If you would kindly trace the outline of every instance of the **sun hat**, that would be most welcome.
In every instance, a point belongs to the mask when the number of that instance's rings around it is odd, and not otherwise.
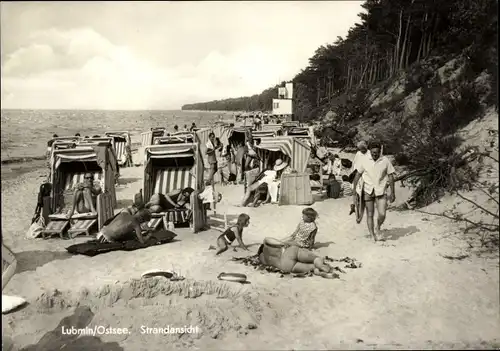
[[[275,171],[279,171],[287,167],[288,165],[288,163],[283,161],[282,159],[277,159],[275,162],[274,169]]]

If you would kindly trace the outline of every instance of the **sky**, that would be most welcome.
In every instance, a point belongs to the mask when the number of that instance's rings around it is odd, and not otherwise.
[[[362,12],[361,1],[341,1],[169,2],[0,2],[1,27],[1,108],[48,109],[113,109],[124,110],[179,109],[183,104],[252,95],[285,80],[290,80],[308,64],[308,60],[319,46],[334,42],[338,36],[345,36],[349,28],[359,21],[358,13]]]

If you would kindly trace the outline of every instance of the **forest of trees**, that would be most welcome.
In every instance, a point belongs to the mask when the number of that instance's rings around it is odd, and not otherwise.
[[[247,97],[232,98],[228,99],[197,103],[183,105],[181,110],[194,110],[217,111],[272,111],[272,99],[277,98],[278,92],[278,84],[277,86],[264,90],[262,93]],[[285,85],[284,81],[281,85]]]
[[[496,79],[497,73],[497,0],[457,0],[452,3],[443,1],[427,0],[368,0],[362,5],[366,12],[359,15],[361,21],[352,27],[345,38],[338,37],[334,43],[319,47],[309,61],[309,65],[294,77],[294,113],[301,121],[315,118],[327,109],[334,98],[368,88],[393,77],[400,71],[406,69],[413,64],[434,55],[449,57],[465,52],[478,72],[487,69]],[[254,96],[186,105],[182,109],[219,110],[271,110],[272,98],[276,96],[276,86]]]

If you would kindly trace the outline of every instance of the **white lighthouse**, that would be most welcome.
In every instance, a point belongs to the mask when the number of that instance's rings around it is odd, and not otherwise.
[[[292,120],[293,108],[293,82],[285,83],[285,87],[278,87],[278,98],[273,100],[273,115],[284,116],[286,120]]]

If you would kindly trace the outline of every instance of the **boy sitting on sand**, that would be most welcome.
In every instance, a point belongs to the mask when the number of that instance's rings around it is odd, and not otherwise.
[[[238,241],[240,248],[249,251],[242,239],[243,229],[249,226],[250,221],[250,217],[246,214],[243,213],[238,216],[237,224],[228,228],[218,237],[217,242],[217,248],[211,245],[208,250],[213,250],[217,249],[216,256],[226,251],[231,244],[236,240]]]

